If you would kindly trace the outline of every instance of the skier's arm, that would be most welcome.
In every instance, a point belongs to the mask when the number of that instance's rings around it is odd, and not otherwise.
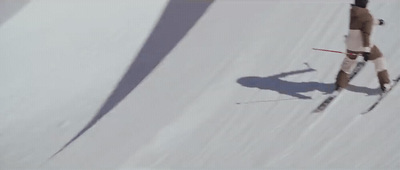
[[[363,24],[363,25],[361,29],[363,41],[363,45],[365,49],[364,52],[370,53],[369,52],[371,51],[370,42],[370,37],[372,29],[373,24],[373,20],[372,18],[368,20],[366,20]]]

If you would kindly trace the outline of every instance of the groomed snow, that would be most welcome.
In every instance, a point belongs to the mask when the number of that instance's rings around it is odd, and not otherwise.
[[[32,0],[20,1],[0,0],[0,125],[0,169],[272,169],[396,169],[400,168],[400,124],[399,105],[400,87],[396,87],[373,111],[365,115],[360,115],[378,98],[379,86],[374,67],[371,62],[352,80],[349,87],[322,113],[311,113],[332,91],[335,78],[344,56],[340,54],[312,51],[313,47],[345,51],[344,36],[348,30],[350,0],[331,1],[289,0],[194,0],[121,0],[117,1],[105,0]],[[370,1],[369,8],[374,17],[385,19],[387,25],[375,28],[374,40],[385,56],[392,79],[400,74],[398,60],[400,56],[400,0],[395,0]]]

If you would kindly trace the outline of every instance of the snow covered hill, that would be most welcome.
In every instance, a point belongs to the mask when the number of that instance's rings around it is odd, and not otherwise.
[[[322,113],[312,114],[312,110],[332,92],[335,77],[344,56],[339,54],[313,51],[313,47],[344,51],[344,36],[348,30],[350,0],[329,1],[291,0],[134,0],[121,0],[117,2],[109,0],[37,0],[12,2],[7,0],[0,0],[0,9],[8,9],[1,12],[0,27],[0,169],[217,169],[324,168],[393,169],[400,168],[400,132],[396,132],[400,125],[399,107],[400,87],[395,88],[373,111],[365,115],[360,114],[379,97],[379,86],[373,64],[369,63],[351,82],[349,87]],[[385,19],[387,25],[375,28],[375,41],[386,57],[391,78],[400,74],[400,66],[397,62],[400,56],[400,23],[399,0],[370,1],[369,8],[374,16]]]

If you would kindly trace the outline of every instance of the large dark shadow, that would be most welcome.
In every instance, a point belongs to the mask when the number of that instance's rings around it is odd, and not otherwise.
[[[31,0],[0,0],[0,26],[12,17],[26,5]]]
[[[253,88],[257,88],[265,90],[270,90],[275,91],[281,94],[289,95],[301,99],[311,99],[311,97],[300,94],[300,93],[309,92],[315,90],[322,91],[320,92],[330,93],[334,91],[334,84],[328,84],[316,82],[292,82],[280,79],[281,78],[292,75],[305,73],[315,71],[313,68],[309,68],[307,69],[299,70],[295,71],[287,72],[279,74],[266,77],[253,77],[255,76],[248,77],[244,77],[237,80],[237,82],[243,86]]]
[[[168,54],[181,40],[203,15],[211,4],[213,3],[213,0],[170,0],[156,26],[151,34],[131,65],[114,90],[93,118],[83,129],[51,157],[53,157],[64,149],[94,125],[99,120],[117,105],[133,90],[141,83],[144,78],[150,74],[153,70]]]

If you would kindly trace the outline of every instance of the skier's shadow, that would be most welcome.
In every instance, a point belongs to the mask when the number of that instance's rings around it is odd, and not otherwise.
[[[331,84],[316,82],[293,82],[282,80],[283,77],[315,71],[315,69],[309,68],[307,69],[299,70],[295,71],[287,72],[279,74],[266,77],[254,77],[256,76],[242,77],[236,81],[243,86],[251,88],[257,88],[265,90],[270,90],[275,91],[281,94],[289,95],[301,99],[310,99],[312,97],[301,94],[299,94],[316,90],[326,93],[332,93],[334,90],[334,85],[332,82]]]
[[[369,96],[376,95],[380,95],[382,92],[380,88],[379,87],[372,89],[374,88],[363,87],[355,85],[349,84],[347,88],[346,88],[347,90],[359,93],[363,93]]]
[[[270,90],[275,91],[281,94],[289,95],[301,99],[311,99],[311,97],[305,95],[299,94],[312,91],[317,90],[326,94],[334,92],[334,83],[329,83],[331,84],[316,82],[292,82],[280,79],[287,76],[315,71],[315,69],[309,68],[306,69],[288,72],[283,73],[266,77],[254,77],[256,76],[242,77],[236,81],[243,86],[251,88],[257,88],[265,90]],[[378,88],[372,89],[374,88],[363,87],[355,85],[350,84],[346,89],[347,90],[358,93],[363,93],[367,95],[377,95],[381,94],[381,90]]]

